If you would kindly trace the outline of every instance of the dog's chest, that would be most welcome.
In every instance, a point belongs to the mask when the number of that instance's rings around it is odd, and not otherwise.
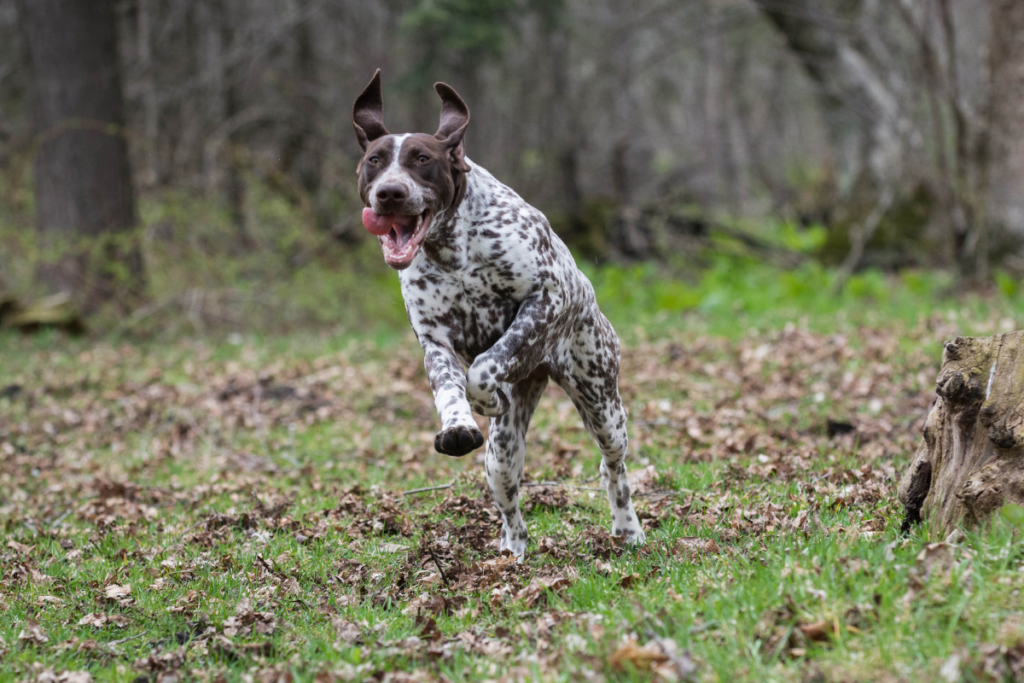
[[[451,273],[446,273],[437,269],[403,271],[401,279],[402,290],[410,323],[421,340],[424,335],[436,341],[449,343],[463,362],[470,364],[476,356],[490,348],[511,325],[527,292],[527,284],[501,278],[498,270],[492,264]]]

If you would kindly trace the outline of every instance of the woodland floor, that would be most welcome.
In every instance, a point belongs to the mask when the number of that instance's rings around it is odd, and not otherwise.
[[[930,544],[928,528],[900,537],[895,485],[916,445],[931,398],[943,340],[963,333],[963,319],[935,314],[912,323],[840,324],[826,334],[798,325],[712,336],[684,325],[625,346],[621,389],[630,413],[632,490],[649,540],[640,550],[623,547],[609,535],[610,513],[596,479],[599,455],[563,393],[552,386],[542,400],[529,437],[524,508],[532,539],[524,565],[496,555],[499,521],[484,484],[481,452],[456,460],[432,451],[436,417],[418,351],[406,337],[387,343],[316,337],[143,345],[0,335],[0,680],[83,681],[348,681],[576,680],[813,681],[1023,680],[1021,532],[1006,521],[955,542]],[[971,323],[992,333],[1014,324],[994,318]],[[449,484],[451,488],[413,493],[411,489]]]

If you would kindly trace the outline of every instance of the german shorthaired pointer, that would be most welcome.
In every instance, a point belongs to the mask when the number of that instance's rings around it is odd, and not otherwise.
[[[443,427],[434,440],[437,452],[460,457],[485,444],[470,411],[491,417],[485,460],[488,484],[503,518],[500,547],[523,559],[529,536],[518,506],[529,422],[548,381],[552,378],[570,397],[602,453],[601,471],[613,517],[613,533],[637,544],[646,540],[631,502],[625,463],[627,452],[626,415],[618,392],[619,342],[613,328],[598,308],[593,288],[543,214],[464,155],[463,137],[470,119],[468,107],[454,89],[440,82],[434,86],[442,102],[439,130],[434,134],[390,134],[384,126],[380,70],[353,104],[353,127],[364,153],[358,168],[364,227],[378,237],[386,263],[398,271],[409,320],[425,354],[425,367]]]

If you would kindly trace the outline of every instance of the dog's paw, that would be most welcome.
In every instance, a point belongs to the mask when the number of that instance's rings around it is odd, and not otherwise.
[[[634,525],[627,526],[623,528],[613,528],[612,535],[618,537],[623,537],[627,545],[638,546],[643,546],[646,542],[646,536],[641,526],[637,523]]]
[[[486,417],[499,417],[507,413],[510,407],[510,402],[503,390],[499,388],[494,390],[489,399],[485,404],[478,401],[470,400],[473,411]]]
[[[523,563],[525,559],[525,555],[528,541],[528,535],[524,526],[520,533],[509,532],[507,529],[503,528],[499,548],[499,552],[502,554],[508,553],[515,557],[518,563]]]
[[[483,433],[474,427],[458,425],[441,431],[436,434],[434,445],[437,452],[451,456],[461,457],[484,445]]]

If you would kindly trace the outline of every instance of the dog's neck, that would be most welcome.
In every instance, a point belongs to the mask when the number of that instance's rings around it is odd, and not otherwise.
[[[470,167],[470,171],[462,176],[462,182],[457,182],[456,196],[451,205],[441,214],[437,216],[428,236],[424,241],[422,249],[426,258],[445,271],[454,271],[465,267],[468,263],[468,242],[467,227],[477,220],[488,206],[486,186],[496,181],[487,171],[466,157],[465,160]]]

